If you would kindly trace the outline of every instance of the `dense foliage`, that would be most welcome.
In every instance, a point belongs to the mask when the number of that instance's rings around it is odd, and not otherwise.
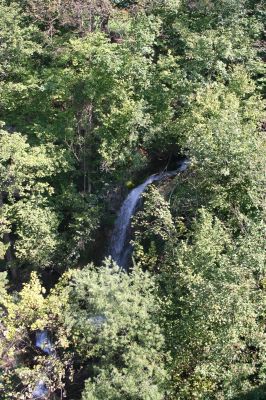
[[[264,400],[266,396],[266,324],[265,203],[265,71],[265,5],[263,0],[140,0],[136,1],[86,0],[3,0],[0,5],[0,361],[0,396],[2,400],[30,399],[34,398],[84,400]],[[183,157],[189,158],[189,168],[183,173],[149,186],[132,221],[131,242],[134,249],[128,272],[122,271],[108,256],[108,246],[117,211],[129,189],[139,184],[150,174],[167,169],[175,170]],[[52,350],[36,347],[36,335],[46,331]],[[44,388],[43,395],[36,394],[39,386]]]

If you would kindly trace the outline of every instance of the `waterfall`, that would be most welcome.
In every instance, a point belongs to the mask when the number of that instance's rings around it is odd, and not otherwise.
[[[159,181],[175,175],[186,170],[189,164],[189,160],[185,159],[181,164],[179,168],[175,171],[165,172],[152,175],[143,183],[135,188],[129,193],[127,197],[123,203],[116,220],[113,232],[111,239],[110,249],[109,253],[112,258],[120,267],[125,269],[129,258],[132,252],[132,247],[129,242],[128,238],[131,224],[131,218],[134,214],[137,208],[140,199],[142,194],[145,190],[148,185],[156,181]]]

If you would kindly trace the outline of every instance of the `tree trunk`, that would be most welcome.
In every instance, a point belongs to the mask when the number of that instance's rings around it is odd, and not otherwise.
[[[17,269],[11,264],[13,264],[14,258],[12,254],[12,242],[10,236],[11,235],[7,232],[5,232],[4,231],[2,240],[4,245],[7,245],[7,249],[5,253],[4,259],[7,265],[10,266],[10,271],[13,279],[17,279]],[[3,199],[4,197],[3,192],[0,192],[0,210],[2,209],[3,205]]]

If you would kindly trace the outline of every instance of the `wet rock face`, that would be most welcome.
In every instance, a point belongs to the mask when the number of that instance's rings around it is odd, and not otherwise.
[[[125,188],[121,186],[117,186],[119,187],[115,187],[108,191],[107,196],[108,211],[112,213],[116,213],[118,211],[125,194]]]

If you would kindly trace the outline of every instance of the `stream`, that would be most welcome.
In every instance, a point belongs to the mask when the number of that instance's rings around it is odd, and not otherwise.
[[[152,175],[146,179],[146,181],[135,188],[128,194],[121,207],[116,220],[110,243],[109,253],[112,258],[122,269],[127,270],[128,263],[133,251],[132,245],[130,243],[131,218],[135,214],[140,202],[142,194],[148,186],[154,182],[163,180],[175,176],[179,173],[184,172],[187,168],[189,164],[189,160],[185,159],[177,170],[173,171],[168,171]],[[35,346],[40,349],[49,356],[50,355],[56,356],[52,343],[49,337],[48,332],[44,330],[36,333]],[[47,386],[43,380],[40,380],[36,385],[32,394],[32,399],[43,399],[47,398],[48,392]],[[106,319],[102,316],[98,316],[91,318],[89,322],[98,326],[102,324]]]

